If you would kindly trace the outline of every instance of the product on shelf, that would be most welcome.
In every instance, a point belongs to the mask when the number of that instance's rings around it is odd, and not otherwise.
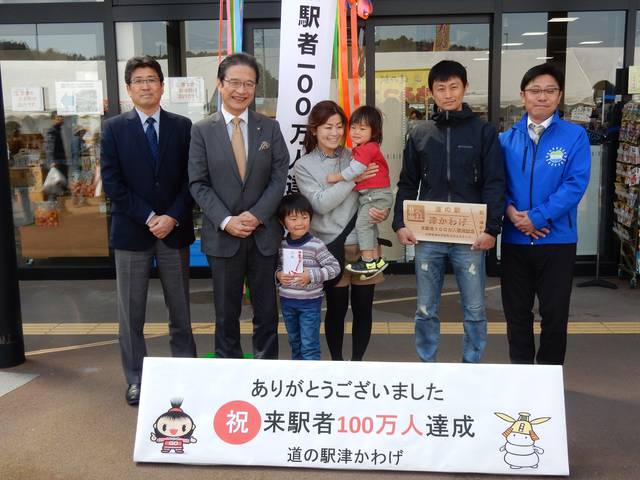
[[[626,275],[631,276],[630,285],[634,289],[637,285],[637,280],[640,275],[640,229],[639,214],[640,166],[640,104],[631,101],[623,107],[622,119],[619,137],[620,145],[617,152],[615,179],[614,221],[613,230],[620,240],[620,259],[618,274],[621,278]]]
[[[95,196],[95,190],[94,173],[91,171],[85,171],[83,172],[77,171],[70,174],[69,179],[69,189],[74,199],[74,203],[77,204],[83,203],[84,199]]]
[[[56,201],[44,201],[40,202],[35,202],[35,212],[34,210],[35,225],[45,227],[57,227],[60,223],[60,210]]]

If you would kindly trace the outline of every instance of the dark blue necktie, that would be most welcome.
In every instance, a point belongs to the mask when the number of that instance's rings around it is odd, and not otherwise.
[[[158,138],[154,127],[155,119],[149,116],[146,121],[147,126],[145,134],[151,150],[153,162],[154,170],[155,170],[157,166],[158,156]]]

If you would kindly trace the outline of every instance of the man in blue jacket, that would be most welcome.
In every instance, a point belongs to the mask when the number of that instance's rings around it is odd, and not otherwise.
[[[521,82],[521,97],[526,113],[520,121],[500,136],[507,177],[506,212],[501,244],[502,298],[506,318],[511,363],[522,363],[563,364],[566,350],[568,318],[577,240],[577,207],[588,185],[591,159],[588,138],[583,128],[560,119],[557,112],[564,86],[564,75],[552,64],[540,64],[526,72]],[[533,329],[534,316],[532,309],[537,294],[541,319],[541,332],[539,349],[536,356]]]
[[[417,308],[415,318],[416,348],[421,361],[432,362],[436,360],[440,337],[439,305],[445,270],[445,259],[450,259],[461,294],[464,328],[462,361],[475,364],[480,361],[486,345],[487,325],[485,306],[485,252],[495,246],[497,236],[500,232],[504,207],[504,165],[496,131],[492,126],[480,120],[463,100],[467,87],[467,72],[461,64],[455,61],[443,60],[432,67],[428,78],[429,86],[437,106],[437,111],[432,118],[411,130],[406,142],[398,185],[393,226],[402,245],[415,245],[415,261],[417,296]],[[437,242],[417,242],[414,234],[403,222],[403,201],[416,199],[428,201],[483,203],[487,205],[486,229],[477,237],[472,245]]]
[[[196,347],[191,328],[189,296],[189,246],[194,240],[192,213],[193,201],[189,193],[187,167],[189,149],[191,122],[188,118],[167,112],[159,107],[164,85],[161,67],[155,59],[146,56],[130,58],[125,67],[126,89],[136,108],[105,121],[101,146],[101,170],[104,189],[111,202],[111,222],[109,242],[114,251],[116,268],[119,335],[122,363],[128,386],[125,397],[129,404],[134,405],[139,401],[143,358],[147,354],[143,335],[148,285],[153,261],[155,257],[169,315],[169,328],[171,352],[174,357],[196,357]]]

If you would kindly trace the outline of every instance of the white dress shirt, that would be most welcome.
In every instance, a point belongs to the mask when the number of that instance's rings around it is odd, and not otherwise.
[[[248,109],[246,109],[238,116],[241,120],[240,125],[244,141],[245,151],[248,155]],[[228,112],[225,108],[223,103],[221,107],[221,112],[224,118],[230,140],[232,136],[234,127],[231,122],[236,116]]]
[[[139,117],[142,124],[143,129],[146,133],[146,129],[148,126],[146,123],[147,119],[150,117],[154,118],[155,121],[153,125],[156,131],[157,138],[159,139],[160,118],[160,114],[161,110],[159,107],[154,114],[148,115],[140,111],[136,106],[135,110]]]
[[[531,127],[533,125],[541,125],[545,127],[545,131],[547,129],[552,121],[553,117],[553,115],[544,120],[541,124],[537,124],[528,118],[528,121],[527,130],[530,137],[534,142],[535,143],[537,143],[539,139],[539,135],[536,134]]]

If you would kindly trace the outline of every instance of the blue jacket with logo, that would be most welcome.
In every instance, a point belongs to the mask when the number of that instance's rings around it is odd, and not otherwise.
[[[558,244],[577,243],[577,207],[588,185],[589,180],[591,159],[589,142],[585,130],[581,127],[560,119],[556,111],[549,127],[543,132],[536,146],[528,134],[528,116],[526,115],[508,131],[501,134],[500,139],[504,156],[507,182],[506,203],[507,208],[511,203],[518,211],[528,211],[529,217],[536,229],[549,228],[550,233],[543,238],[535,240],[519,231],[505,215],[501,242],[512,244]]]

